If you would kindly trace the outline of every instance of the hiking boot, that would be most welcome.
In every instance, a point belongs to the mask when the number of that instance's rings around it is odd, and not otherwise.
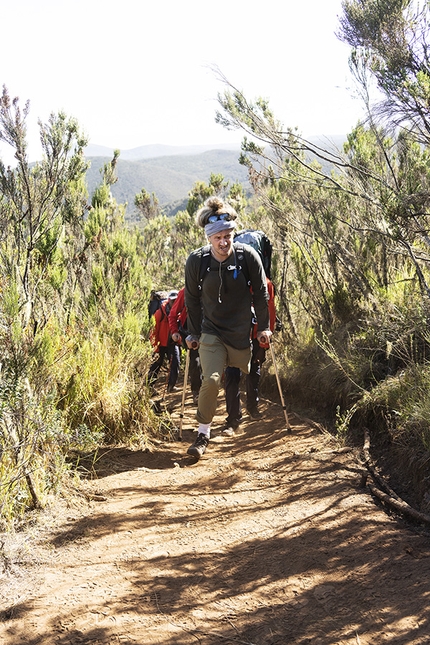
[[[196,439],[192,445],[188,448],[187,453],[188,454],[195,457],[198,460],[205,453],[207,446],[209,442],[209,438],[203,433],[199,433]]]
[[[175,386],[169,385],[167,388],[167,392],[170,393],[175,392],[179,390],[179,388]]]
[[[193,403],[195,405],[199,404],[198,403],[199,396],[199,392],[194,392],[192,393]]]
[[[251,408],[253,409],[248,409],[247,411],[252,420],[257,420],[262,418],[262,413],[256,408]]]

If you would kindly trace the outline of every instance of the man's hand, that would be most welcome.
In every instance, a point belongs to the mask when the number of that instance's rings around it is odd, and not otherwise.
[[[180,343],[182,342],[182,338],[179,332],[174,332],[172,335],[172,340],[176,343]]]
[[[190,349],[197,350],[199,347],[199,340],[197,336],[192,335],[188,335],[185,340],[188,348]]]
[[[268,349],[269,347],[272,334],[273,333],[269,330],[265,330],[257,333],[257,339],[261,348]]]

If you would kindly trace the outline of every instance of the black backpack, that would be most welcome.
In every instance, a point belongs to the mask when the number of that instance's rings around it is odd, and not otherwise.
[[[167,291],[162,291],[152,290],[150,296],[150,300],[148,306],[148,315],[150,319],[155,313],[167,299],[169,292]]]

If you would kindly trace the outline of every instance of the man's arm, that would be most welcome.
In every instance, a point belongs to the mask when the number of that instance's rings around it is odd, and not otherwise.
[[[269,304],[269,296],[265,271],[258,253],[251,248],[247,252],[247,263],[251,282],[253,297],[253,304],[255,313],[257,320],[257,332],[256,337],[262,347],[268,347],[272,333],[270,329]]]
[[[185,305],[184,302],[185,290],[181,289],[171,309],[168,317],[168,321],[170,333],[172,337],[175,342],[181,342],[181,336],[179,332],[179,327],[178,323],[179,317]]]

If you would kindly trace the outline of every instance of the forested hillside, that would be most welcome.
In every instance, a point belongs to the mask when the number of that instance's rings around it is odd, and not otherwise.
[[[240,150],[214,150],[196,154],[164,156],[132,160],[124,160],[120,157],[116,166],[117,182],[112,185],[112,196],[120,203],[127,203],[126,217],[132,214],[134,207],[134,196],[144,188],[150,193],[155,193],[162,208],[179,201],[185,203],[192,188],[197,181],[209,178],[211,173],[222,174],[227,181],[240,183],[249,190],[248,176],[247,169],[240,165],[238,161]],[[105,164],[112,160],[108,157],[86,157],[91,165],[86,174],[89,190],[91,194],[102,178],[100,172]]]
[[[117,180],[112,187],[112,195],[120,203],[127,204],[126,219],[133,218],[135,195],[144,188],[148,193],[154,193],[167,214],[175,214],[180,207],[185,208],[189,193],[196,182],[209,178],[211,173],[220,174],[229,182],[242,184],[249,195],[250,189],[247,168],[239,163],[240,146],[230,149],[223,147],[208,149],[204,145],[183,147],[165,146],[142,146],[131,150],[121,151],[116,168]],[[104,165],[112,160],[113,153],[107,157],[108,148],[101,146],[88,146],[85,151],[86,158],[90,164],[86,177],[90,194],[94,191],[100,180]],[[341,148],[347,136],[326,135],[309,139],[316,145],[328,147],[333,150]],[[329,173],[332,166],[327,162],[323,164],[324,172]],[[310,158],[315,158],[311,152]]]

